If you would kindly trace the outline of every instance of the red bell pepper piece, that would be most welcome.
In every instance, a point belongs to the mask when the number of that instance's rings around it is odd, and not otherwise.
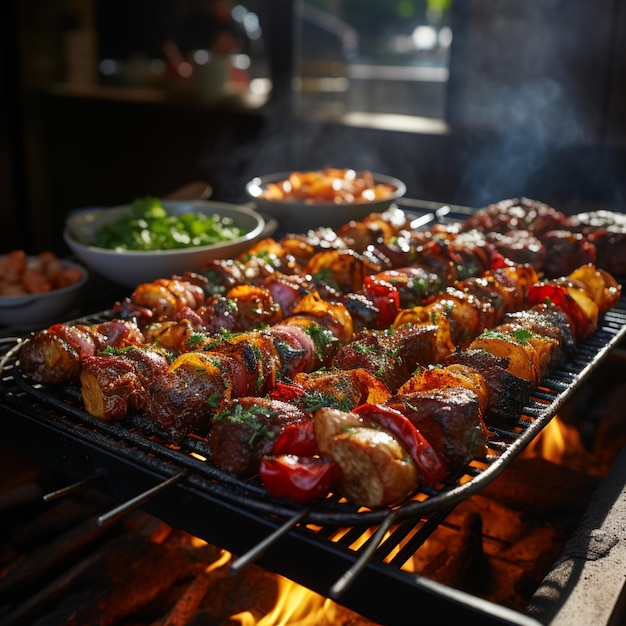
[[[340,475],[339,466],[331,459],[323,457],[300,457],[290,454],[274,456],[268,456],[261,459],[260,476],[264,486],[270,495],[302,503],[309,502],[324,497],[329,491]]]
[[[378,318],[379,322],[378,326],[382,329],[388,328],[392,324],[400,310],[400,297],[399,290],[389,282],[371,275],[364,277],[364,290],[365,294],[372,302],[379,312]]]
[[[298,423],[288,424],[277,437],[273,450],[274,455],[290,454],[305,457],[312,457],[319,454],[319,450],[313,427],[313,421],[306,421]]]
[[[539,283],[529,286],[527,297],[528,302],[532,304],[538,304],[549,303],[561,309],[570,321],[575,338],[579,340],[587,336],[591,326],[591,321],[581,307],[567,291],[567,289],[563,284],[547,283]]]
[[[422,483],[429,486],[435,486],[447,475],[448,469],[436,451],[410,420],[398,410],[380,405],[365,403],[354,408],[353,412],[368,420],[377,424],[399,439],[406,449],[417,466]]]
[[[493,249],[490,253],[490,265],[489,269],[499,269],[504,267],[508,265],[509,263],[505,256]]]

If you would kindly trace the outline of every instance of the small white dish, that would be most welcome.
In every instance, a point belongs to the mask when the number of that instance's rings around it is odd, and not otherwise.
[[[64,234],[64,240],[73,253],[94,272],[117,284],[132,288],[142,283],[151,282],[159,278],[169,278],[175,275],[182,275],[185,271],[199,272],[207,261],[222,258],[227,259],[236,257],[267,233],[265,219],[259,213],[247,206],[209,201],[193,201],[183,202],[162,200],[163,207],[171,214],[199,212],[209,215],[217,214],[232,219],[234,225],[244,232],[239,238],[211,245],[167,250],[147,251],[118,251],[90,245],[99,226],[117,220],[122,214],[131,210],[131,205],[108,208],[85,209],[77,211],[68,217]]]
[[[58,261],[65,267],[81,270],[82,277],[70,285],[44,292],[12,296],[0,296],[0,325],[15,327],[22,329],[28,329],[43,326],[47,324],[62,321],[63,316],[70,313],[78,304],[81,291],[88,278],[88,271],[81,265],[65,259]]]

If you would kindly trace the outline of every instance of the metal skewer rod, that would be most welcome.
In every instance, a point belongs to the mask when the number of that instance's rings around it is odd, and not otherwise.
[[[182,471],[157,485],[106,513],[97,518],[97,522],[100,527],[113,522],[132,510],[136,508],[170,486],[178,482],[182,479],[187,476],[187,471]]]
[[[410,227],[415,230],[417,230],[429,224],[435,220],[435,215],[432,213],[427,213],[413,219],[410,223]]]
[[[43,495],[43,499],[45,502],[49,502],[78,491],[100,477],[99,475],[93,475],[93,476],[86,478],[64,487]]]
[[[286,521],[283,525],[278,528],[271,534],[246,553],[242,555],[233,561],[230,566],[229,571],[234,576],[246,565],[254,561],[258,558],[274,543],[287,532],[305,518],[309,512],[309,508],[304,508]]]
[[[440,220],[447,216],[451,211],[450,207],[446,205],[439,208],[435,211],[435,214],[438,220]]]
[[[426,226],[434,221],[436,223],[444,219],[450,212],[451,208],[447,206],[443,206],[432,212],[426,213],[411,220],[410,225],[411,229],[416,230]]]
[[[362,552],[357,560],[337,581],[330,589],[330,599],[338,599],[351,585],[367,564],[382,541],[382,540],[395,520],[396,516],[395,512],[391,511],[383,520],[378,529],[370,539],[366,547]]]

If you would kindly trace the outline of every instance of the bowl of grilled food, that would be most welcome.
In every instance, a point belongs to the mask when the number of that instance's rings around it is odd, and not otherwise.
[[[232,258],[245,251],[253,243],[267,234],[265,219],[251,207],[212,201],[170,201],[148,196],[136,199],[132,204],[109,208],[84,209],[73,213],[66,220],[64,239],[71,251],[94,272],[119,285],[131,287],[158,279],[200,271],[208,260],[220,258]]]
[[[24,250],[15,249],[0,257],[0,325],[23,328],[35,327],[54,321],[59,321],[64,315],[69,314],[77,303],[83,286],[88,278],[88,271],[78,263],[58,258],[53,252],[45,252],[35,255],[27,255]]]
[[[383,212],[406,193],[406,185],[397,178],[364,170],[358,171],[353,169],[328,167],[320,170],[283,172],[254,177],[246,185],[246,192],[256,209],[277,219],[281,231],[296,233],[324,227],[335,229],[353,220],[360,220],[372,213]]]

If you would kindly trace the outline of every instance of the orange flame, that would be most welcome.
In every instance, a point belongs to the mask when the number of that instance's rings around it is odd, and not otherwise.
[[[565,424],[557,414],[533,440],[528,445],[523,454],[524,458],[535,458],[540,457],[557,464],[561,464],[566,450],[571,446],[578,448],[580,443],[577,432],[571,427]]]
[[[578,471],[582,471],[592,475],[598,471],[596,458],[584,446],[577,428],[561,419],[557,414],[528,445],[520,457],[527,459],[540,457],[550,462]]]
[[[237,621],[243,626],[317,626],[324,623],[333,623],[333,602],[300,585],[281,576],[277,576],[279,588],[278,599],[272,611],[258,620],[248,611],[231,616],[232,621]]]

